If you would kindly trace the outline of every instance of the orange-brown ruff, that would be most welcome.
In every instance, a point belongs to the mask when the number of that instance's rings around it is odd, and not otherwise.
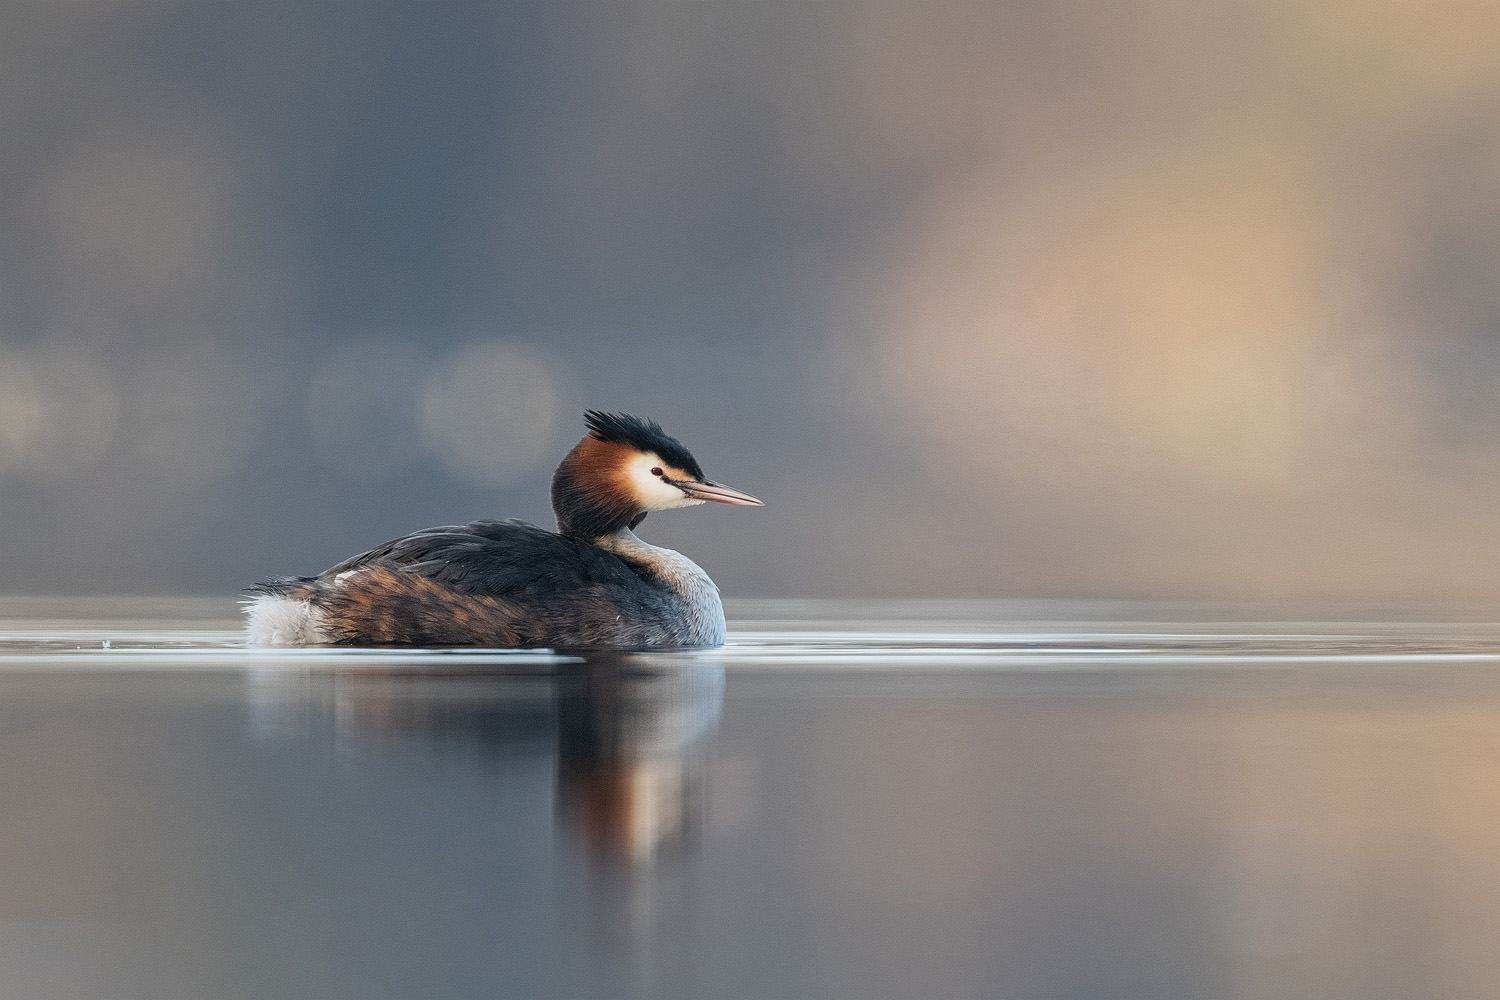
[[[588,433],[558,466],[551,488],[557,533],[515,520],[488,520],[424,530],[391,541],[311,577],[282,578],[255,586],[246,602],[248,639],[252,645],[303,645],[310,644],[515,647],[522,646],[639,648],[715,646],[725,639],[725,622],[717,589],[704,571],[684,555],[641,541],[632,531],[649,512],[711,501],[740,505],[761,505],[758,500],[708,480],[688,450],[654,423],[633,416],[588,412]]]

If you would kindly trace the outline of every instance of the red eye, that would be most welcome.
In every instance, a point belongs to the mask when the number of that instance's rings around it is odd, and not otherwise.
[[[663,469],[656,467],[651,470],[652,474],[659,477],[664,475]]]

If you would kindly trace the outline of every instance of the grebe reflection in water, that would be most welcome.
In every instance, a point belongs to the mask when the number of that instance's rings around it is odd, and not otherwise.
[[[518,761],[552,758],[553,805],[560,832],[594,858],[643,863],[674,847],[690,846],[703,825],[712,738],[722,706],[724,675],[721,665],[696,659],[652,663],[635,653],[598,653],[530,673],[470,676],[354,671],[330,675],[268,673],[257,678],[255,727],[271,739],[331,731],[343,758],[356,760],[418,755],[449,761],[467,774],[475,762],[507,772]]]

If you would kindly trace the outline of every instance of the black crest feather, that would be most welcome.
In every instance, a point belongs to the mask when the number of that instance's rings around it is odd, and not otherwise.
[[[614,414],[591,410],[585,413],[586,425],[593,436],[602,441],[628,444],[642,451],[653,452],[669,464],[686,471],[700,480],[705,475],[695,458],[681,442],[667,434],[657,422],[626,414]]]

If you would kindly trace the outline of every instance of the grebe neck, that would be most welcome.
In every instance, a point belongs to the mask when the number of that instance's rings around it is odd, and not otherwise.
[[[652,545],[642,540],[627,526],[614,533],[594,539],[594,544],[647,571],[661,586],[682,600],[684,608],[683,631],[684,645],[717,646],[724,642],[727,628],[718,588],[704,570],[687,557],[673,550]]]

